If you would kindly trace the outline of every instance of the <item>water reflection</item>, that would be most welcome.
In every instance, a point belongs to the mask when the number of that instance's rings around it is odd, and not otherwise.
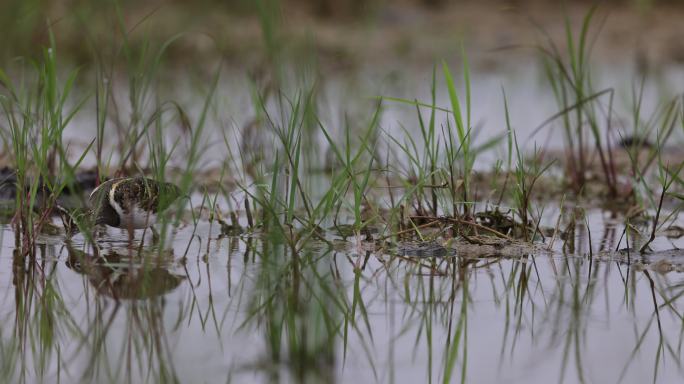
[[[133,255],[129,249],[102,251],[93,246],[94,253],[90,254],[76,248],[71,242],[67,242],[66,247],[68,255],[65,265],[69,268],[88,277],[89,281],[98,293],[117,299],[145,299],[163,295],[171,291],[180,285],[185,276],[172,273],[162,265],[169,260],[173,260],[173,254],[160,255],[156,250],[138,249]]]
[[[608,258],[599,248],[617,248],[622,230],[606,227],[603,235],[594,235],[594,251],[586,225],[576,225],[573,255],[559,243],[555,254],[532,254],[516,259],[496,257],[407,257],[376,245],[361,245],[350,239],[344,251],[318,242],[296,251],[284,240],[270,237],[216,237],[207,226],[196,229],[201,238],[180,231],[173,243],[176,255],[145,249],[131,258],[128,249],[93,250],[81,244],[41,244],[32,260],[5,242],[0,255],[0,278],[7,290],[0,300],[0,312],[5,325],[0,332],[0,375],[12,382],[60,381],[113,382],[186,382],[201,377],[207,382],[436,382],[444,381],[511,382],[673,382],[682,379],[681,354],[684,318],[681,309],[684,281],[680,272],[683,258],[675,251],[638,258]],[[660,268],[665,259],[671,268]]]

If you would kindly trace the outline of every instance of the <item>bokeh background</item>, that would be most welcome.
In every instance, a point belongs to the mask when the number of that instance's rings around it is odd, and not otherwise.
[[[168,49],[168,57],[178,65],[206,63],[220,58],[233,65],[250,67],[261,63],[277,51],[294,59],[309,54],[315,55],[317,62],[336,70],[346,70],[367,66],[387,65],[400,67],[444,58],[458,51],[459,44],[463,41],[469,53],[483,56],[480,68],[491,69],[512,57],[526,55],[523,49],[539,42],[541,30],[562,41],[566,16],[577,26],[590,7],[599,5],[602,32],[594,53],[602,59],[633,63],[645,67],[684,63],[684,27],[680,21],[684,13],[684,5],[677,0],[555,1],[529,0],[495,1],[401,0],[391,1],[369,0],[231,0],[167,1],[101,0],[5,0],[0,3],[0,35],[4,37],[0,52],[4,60],[38,54],[42,46],[48,46],[50,30],[61,52],[79,64],[89,64],[108,47],[115,52],[123,37],[123,27],[132,45],[163,43],[178,34],[184,35]]]

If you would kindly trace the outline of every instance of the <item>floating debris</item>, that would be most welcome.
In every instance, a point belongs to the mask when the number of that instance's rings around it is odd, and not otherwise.
[[[438,257],[455,256],[455,250],[447,248],[437,242],[431,241],[433,242],[406,243],[402,244],[398,247],[397,253],[400,255],[410,257]]]

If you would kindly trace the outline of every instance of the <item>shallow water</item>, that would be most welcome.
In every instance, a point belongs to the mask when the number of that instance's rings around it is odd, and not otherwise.
[[[684,241],[659,236],[653,246],[656,251],[676,250],[647,256],[604,251],[630,247],[621,236],[625,219],[591,208],[586,215],[590,230],[580,225],[565,245],[560,238],[550,250],[536,250],[517,258],[463,254],[435,246],[396,244],[383,248],[377,243],[326,233],[327,242],[311,241],[295,252],[280,238],[260,233],[223,237],[219,225],[202,220],[175,229],[167,251],[158,252],[148,240],[130,244],[126,232],[110,230],[99,238],[97,252],[85,245],[82,235],[67,243],[63,236],[41,236],[34,259],[21,258],[10,225],[0,224],[0,361],[0,383],[142,382],[239,383],[266,382],[412,383],[435,382],[513,383],[584,382],[683,382],[684,290]],[[192,164],[194,193],[227,173],[220,183],[229,202],[220,212],[233,212],[244,200],[238,182],[250,189],[256,182],[247,167],[270,163],[280,144],[273,130],[288,125],[291,102],[314,89],[316,121],[342,143],[348,126],[353,140],[371,126],[379,97],[393,97],[430,103],[433,69],[437,73],[435,104],[444,109],[451,105],[439,61],[366,60],[362,50],[353,69],[332,70],[303,58],[301,68],[286,68],[275,93],[267,73],[261,80],[252,69],[223,67],[215,94],[210,92],[212,73],[193,65],[149,75],[126,71],[103,81],[112,98],[103,139],[104,158],[112,176],[124,156],[134,128],[158,121],[160,142],[173,149],[165,172],[186,169],[193,150],[191,136],[201,128],[197,164]],[[472,137],[476,147],[507,131],[504,92],[521,153],[528,155],[537,148],[551,151],[564,148],[560,123],[535,132],[541,123],[560,110],[536,53],[513,60],[497,44],[470,45]],[[643,128],[664,112],[658,108],[678,97],[684,85],[684,65],[669,63],[644,75],[633,57],[592,64],[592,91],[614,89],[611,106],[605,96],[595,101],[609,148],[636,131],[633,120],[641,118]],[[385,99],[377,125],[378,141],[371,143],[383,174],[411,184],[414,173],[426,172],[398,147],[414,139],[417,159],[424,150],[415,106]],[[96,74],[85,69],[66,103],[72,108],[89,96],[63,132],[73,164],[97,135]],[[335,166],[329,142],[314,123],[315,130],[303,129],[303,183],[313,202],[329,190],[328,176],[311,173]],[[443,56],[463,97],[462,61],[457,53],[459,36],[453,35]],[[541,186],[534,190],[535,207],[545,205],[542,226],[554,227],[559,205]],[[490,172],[495,162],[510,156],[505,141],[478,156],[474,170]],[[135,166],[149,166],[150,137],[135,142],[141,155]],[[253,94],[264,96],[264,107],[276,120],[273,126],[254,122],[263,113]],[[443,111],[436,113],[437,136],[454,121]],[[678,127],[663,145],[679,148],[683,137]],[[633,110],[642,77],[645,82],[639,118]],[[390,203],[375,187],[370,193],[381,209]],[[86,169],[97,165],[93,147],[79,168]],[[200,191],[192,196],[195,207],[205,204]],[[151,87],[129,90],[129,86],[150,81]],[[506,46],[519,40],[501,35]],[[288,180],[290,169],[283,169],[282,180]],[[422,37],[415,44],[435,44]],[[174,106],[192,123],[187,126]],[[613,39],[629,41],[628,36],[615,35]],[[141,92],[139,101],[128,92]]]
[[[624,220],[592,208],[586,213],[591,231],[580,225],[565,251],[559,238],[551,251],[536,251],[520,258],[475,257],[438,249],[386,248],[352,238],[343,240],[330,233],[325,236],[333,244],[312,241],[295,253],[280,240],[266,235],[221,236],[219,225],[200,220],[197,229],[187,223],[173,230],[173,242],[161,255],[147,243],[130,247],[126,232],[111,229],[99,239],[99,256],[85,246],[81,235],[68,244],[62,236],[42,236],[34,260],[20,260],[10,225],[0,225],[0,318],[5,324],[0,331],[0,382],[356,382],[403,383],[457,381],[484,383],[572,382],[680,382],[684,377],[682,366],[684,272],[684,256],[676,252],[649,257],[600,252],[629,246],[621,238]],[[473,118],[478,144],[505,130],[502,86],[508,95],[512,124],[526,153],[538,145],[546,149],[562,148],[562,136],[550,130],[531,138],[535,128],[558,109],[535,64],[486,73],[473,66]],[[409,68],[392,76],[378,76],[376,72],[362,72],[353,79],[330,77],[321,80],[320,119],[331,132],[342,128],[347,117],[362,130],[372,114],[376,96],[392,96],[429,101],[431,68]],[[255,115],[243,74],[228,73],[222,80],[204,138],[201,169],[218,166],[241,145],[240,132]],[[381,117],[382,141],[390,143],[389,136],[418,135],[416,108],[388,101]],[[596,89],[615,85],[618,117],[629,116],[628,94],[636,74],[627,66],[606,68],[597,75]],[[684,78],[681,68],[673,68],[645,87],[644,110],[650,113]],[[78,115],[67,129],[66,140],[85,147],[94,133],[92,108]],[[191,93],[178,99],[192,117],[201,108],[203,98]],[[490,170],[494,161],[502,159],[503,151],[486,151],[478,160],[476,168]],[[660,236],[652,247],[658,251],[684,246],[684,242]],[[554,227],[558,213],[554,202],[546,202],[543,226]],[[446,89],[438,89],[436,105],[449,106]],[[308,144],[323,152],[327,143],[320,134]],[[183,166],[186,158],[182,144],[171,160]],[[319,186],[315,175],[306,177],[315,197]],[[630,126],[616,124],[621,134],[630,132]],[[85,167],[95,164],[93,153],[86,157]],[[164,136],[173,144],[176,132]],[[195,207],[203,204],[195,194]],[[243,169],[236,158],[235,170]]]
[[[531,58],[520,61],[506,59],[506,55],[485,55],[500,64],[495,68],[480,68],[475,61],[471,69],[472,96],[471,110],[473,130],[472,135],[475,146],[481,145],[507,130],[503,96],[505,90],[510,116],[511,127],[516,131],[521,151],[529,154],[536,149],[558,150],[563,148],[565,138],[560,124],[549,124],[537,132],[540,125],[563,109],[558,105],[540,62]],[[311,89],[316,88],[316,113],[322,124],[336,139],[343,140],[343,128],[348,125],[359,136],[371,122],[379,97],[394,97],[431,104],[432,65],[411,65],[394,68],[362,67],[351,73],[318,75],[298,73],[282,94],[289,100],[295,100]],[[223,71],[212,106],[215,110],[207,118],[202,141],[202,169],[219,168],[229,155],[236,164],[236,170],[244,170],[240,156],[246,144],[255,145],[244,137],[252,137],[265,147],[252,148],[260,152],[270,153],[277,139],[266,125],[260,130],[251,125],[259,111],[252,100],[249,77],[242,71],[227,68]],[[596,92],[607,89],[615,90],[610,143],[615,144],[622,138],[633,134],[633,94],[644,83],[641,113],[646,116],[656,113],[659,107],[677,97],[684,84],[684,67],[672,65],[654,73],[641,74],[631,62],[616,64],[597,63],[592,69],[593,86]],[[388,146],[396,147],[390,136],[402,142],[409,136],[421,143],[419,123],[415,106],[384,99],[379,122],[381,144],[376,149],[384,157]],[[157,89],[159,99],[178,101],[192,122],[196,121],[203,108],[206,96],[201,84],[192,83],[180,72],[174,85]],[[87,104],[66,128],[63,139],[71,144],[71,158],[76,162],[95,134],[96,106]],[[112,164],[117,164],[121,155],[116,149],[119,139],[116,127],[111,121],[105,131],[104,150]],[[119,115],[125,118],[131,114],[126,81],[114,82]],[[451,104],[440,70],[436,68],[436,107],[449,109]],[[494,162],[503,158],[497,151],[482,151],[475,166],[477,170],[490,171]],[[186,136],[175,121],[170,121],[164,132],[166,143],[171,148],[177,138]],[[168,164],[183,169],[189,152],[183,139]],[[323,158],[329,146],[322,132],[315,132],[311,138]],[[463,85],[459,60],[450,63],[460,92]],[[276,117],[283,111],[271,97],[265,101],[271,113]],[[446,127],[450,115],[437,111],[436,118],[438,128]],[[84,168],[95,167],[95,155],[92,150],[81,163]],[[684,137],[678,129],[665,145],[675,147]],[[398,155],[396,161],[406,166],[409,160]],[[429,119],[429,108],[422,108],[423,119]],[[607,109],[608,98],[601,98],[600,104]],[[505,140],[498,148],[505,151]],[[155,106],[152,99],[147,107]],[[155,109],[146,112],[151,116]]]
[[[589,257],[589,239],[583,227],[578,228],[574,254],[541,251],[516,259],[490,257],[475,259],[463,254],[438,258],[406,257],[368,243],[333,238],[335,246],[312,242],[293,258],[290,248],[267,236],[221,237],[216,225],[201,220],[196,229],[188,224],[175,230],[172,251],[152,252],[149,245],[130,251],[126,234],[112,229],[100,238],[99,246],[106,262],[87,254],[78,236],[71,244],[56,236],[42,238],[35,261],[22,263],[16,258],[13,231],[5,224],[0,252],[0,315],[3,322],[0,344],[3,379],[9,382],[175,382],[441,382],[450,366],[452,381],[487,382],[679,382],[684,375],[680,362],[683,332],[680,294],[684,293],[683,259],[675,253],[659,263],[632,254],[629,258],[600,255],[599,247],[615,248],[622,229],[601,225],[602,212],[591,212],[593,251]],[[672,249],[679,241],[662,237],[654,244],[656,249]]]

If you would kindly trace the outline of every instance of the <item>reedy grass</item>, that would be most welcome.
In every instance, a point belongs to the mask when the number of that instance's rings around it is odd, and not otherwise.
[[[641,95],[633,102],[634,118],[634,137],[637,143],[626,149],[631,164],[632,176],[637,185],[643,185],[646,180],[648,180],[648,175],[655,164],[660,165],[658,161],[661,157],[662,150],[667,150],[665,145],[677,128],[677,122],[681,120],[681,107],[678,99],[669,100],[658,105],[647,120],[643,121],[638,117],[642,115],[641,108]],[[651,195],[648,187],[646,194],[637,196],[639,200],[649,199]],[[655,131],[655,146],[648,142],[649,137],[653,136]]]
[[[451,201],[452,215],[460,215],[469,216],[469,190],[471,173],[477,153],[472,146],[470,106],[471,101],[470,88],[470,76],[467,58],[462,49],[463,67],[463,80],[465,84],[465,105],[461,103],[452,74],[446,62],[442,62],[442,70],[445,86],[448,92],[451,109],[436,107],[436,93],[437,87],[435,69],[433,73],[431,87],[431,104],[418,101],[399,98],[385,98],[388,100],[413,105],[417,108],[418,115],[425,152],[425,157],[421,159],[416,143],[410,140],[415,154],[411,154],[407,146],[400,147],[403,153],[416,164],[420,174],[425,175],[425,170],[430,170],[429,179],[432,183],[431,201],[433,213],[437,211],[436,203],[437,199],[436,189],[437,161],[440,156],[439,138],[437,134],[435,115],[436,110],[446,112],[451,118],[446,121],[446,127],[442,126],[442,138],[444,150],[440,173],[445,174],[451,195]],[[430,108],[430,118],[427,128],[424,122],[419,107]],[[464,106],[466,111],[465,119],[462,112]],[[457,208],[463,204],[463,211]]]
[[[92,141],[72,166],[69,159],[69,148],[64,143],[62,138],[66,127],[85,102],[85,98],[80,100],[68,111],[67,106],[78,71],[72,71],[61,89],[57,71],[56,46],[45,49],[41,59],[32,63],[32,72],[38,80],[14,84],[7,75],[0,71],[0,81],[7,92],[0,97],[9,132],[7,137],[12,143],[12,159],[16,170],[17,186],[16,214],[14,219],[17,236],[23,236],[22,245],[24,254],[33,254],[37,234],[48,221],[60,195],[65,188],[75,191],[75,169],[80,165],[93,143]]]
[[[471,119],[471,94],[469,64],[462,45],[461,53],[463,62],[463,78],[465,86],[465,102],[466,116],[465,121],[462,115],[461,108],[461,104],[452,75],[446,62],[442,62],[445,82],[448,92],[452,108],[452,114],[456,130],[458,142],[454,141],[451,129],[448,129],[449,135],[449,140],[445,144],[445,148],[451,180],[452,198],[453,204],[455,209],[456,203],[456,188],[454,177],[454,165],[458,163],[462,166],[461,176],[462,178],[462,201],[467,203],[463,206],[463,215],[469,217],[469,209],[467,204],[469,201],[469,195],[470,179],[475,158],[471,146],[471,136],[472,132]]]
[[[658,227],[663,224],[660,221],[661,212],[663,208],[664,199],[675,180],[676,179],[670,175],[679,175],[683,167],[684,169],[684,161],[681,162],[671,170],[669,164],[664,164],[661,156],[659,155],[658,158],[658,180],[661,186],[661,192],[656,206],[655,207],[655,216],[653,220],[652,230],[648,239],[640,248],[640,252],[643,253],[648,249],[650,244],[655,240]],[[676,215],[678,210],[673,211],[670,216]],[[658,140],[659,147],[662,140]],[[660,154],[660,150],[657,151]]]
[[[574,37],[569,21],[566,17],[565,27],[566,43],[568,55],[564,57],[555,42],[547,36],[547,47],[539,46],[547,78],[561,111],[541,125],[536,132],[548,123],[556,119],[560,119],[565,136],[566,166],[566,173],[570,180],[566,182],[579,194],[586,184],[586,175],[589,164],[588,152],[592,147],[597,151],[606,186],[610,197],[617,197],[616,174],[610,151],[610,136],[613,107],[613,89],[608,89],[595,92],[589,61],[594,40],[590,40],[589,31],[596,8],[594,6],[584,17],[579,37]],[[600,125],[598,99],[605,95],[609,96],[605,127],[605,139]]]
[[[508,153],[507,166],[510,174],[512,167],[511,158],[515,152],[516,165],[514,172],[513,171],[515,183],[512,193],[512,198],[519,216],[523,233],[523,239],[526,241],[530,240],[530,227],[533,225],[530,219],[531,213],[531,205],[532,191],[535,184],[545,171],[549,169],[553,162],[543,165],[536,161],[538,154],[536,147],[533,153],[532,165],[529,168],[524,154],[521,150],[518,143],[517,137],[511,125],[508,105],[505,93],[503,95],[504,102],[505,118],[507,127],[508,137],[507,143]],[[502,194],[505,189],[505,181],[502,190]],[[531,235],[534,236],[536,228]]]
[[[351,335],[358,336],[377,380],[377,370],[373,359],[374,335],[373,308],[365,289],[374,279],[366,274],[371,251],[349,260],[354,280],[345,288],[335,267],[318,263],[334,257],[329,249],[319,254],[308,247],[313,237],[326,242],[318,227],[331,221],[336,226],[345,212],[351,215],[357,235],[377,220],[394,229],[393,220],[402,220],[401,207],[413,207],[408,216],[416,213],[437,216],[443,213],[468,220],[475,213],[472,174],[478,150],[471,139],[470,84],[467,62],[464,58],[465,113],[448,66],[443,63],[442,70],[451,104],[445,124],[439,129],[436,114],[436,76],[433,72],[430,103],[405,101],[416,107],[422,143],[410,137],[389,140],[410,165],[402,179],[403,194],[391,204],[388,215],[382,214],[371,199],[379,174],[398,173],[399,167],[377,161],[377,133],[381,132],[382,100],[360,133],[348,121],[341,133],[324,126],[318,114],[314,87],[287,97],[283,90],[274,97],[275,105],[268,105],[265,95],[258,95],[255,102],[260,124],[266,125],[275,138],[273,159],[257,165],[252,181],[243,173],[240,186],[258,211],[255,227],[260,227],[259,268],[252,306],[243,326],[262,327],[272,362],[289,365],[299,381],[312,371],[327,371],[336,359],[336,348],[342,339],[345,360]],[[130,121],[122,125],[125,139],[120,167],[140,171],[145,147],[154,177],[163,180],[169,163],[181,150],[181,139],[165,141],[169,127],[163,118],[171,113],[187,130],[186,162],[179,181],[184,191],[191,191],[194,172],[200,167],[204,137],[220,76],[219,68],[211,81],[198,117],[191,120],[179,104],[151,97],[156,70],[130,80],[129,99],[133,110]],[[404,288],[410,301],[410,277],[430,269],[430,286],[418,288],[427,300],[410,302],[408,309],[423,316],[426,343],[431,352],[439,298],[432,283],[437,275],[447,287],[441,319],[449,327],[442,360],[442,382],[452,381],[460,365],[462,383],[468,378],[468,324],[470,319],[472,263],[464,258],[421,261],[406,273]],[[53,153],[41,142],[30,144],[34,137],[47,137],[60,145],[65,123],[61,113],[65,104],[56,102],[70,92],[44,93],[40,114],[23,103],[3,103],[10,117],[14,145],[26,145],[14,151],[24,184],[29,186],[28,201],[37,202],[41,186],[27,177],[33,172],[47,176],[63,167],[68,171],[70,164],[50,166],[51,158],[61,159],[64,151]],[[558,284],[557,321],[566,307],[572,307],[572,321],[567,328],[553,330],[564,342],[563,371],[574,350],[579,379],[584,378],[580,348],[585,327],[582,311],[595,297],[589,285],[582,294],[580,275],[570,269],[581,270],[580,261],[567,262],[558,281],[571,281],[571,300],[566,303],[564,283]],[[134,321],[140,314],[135,306],[130,306],[127,338],[123,343],[120,361],[134,365],[122,350],[128,349],[140,360],[139,375],[148,374],[160,381],[177,380],[173,366],[163,365],[172,359],[158,334],[146,334],[145,324]],[[507,126],[508,150],[507,168],[516,183],[509,198],[513,201],[525,229],[525,241],[533,221],[531,202],[534,183],[549,166],[530,165],[518,144],[504,97]],[[536,268],[533,257],[519,262],[506,281],[507,295],[513,296],[516,327],[512,353],[523,326],[524,304],[532,302],[531,286]],[[309,165],[321,157],[311,147],[315,132],[330,147],[338,165],[324,185],[314,186],[307,181]],[[587,82],[583,91],[568,91],[560,97],[575,97],[575,106],[564,101],[565,115],[580,113],[583,121],[589,121],[592,134],[599,131],[597,106],[585,105],[598,97]],[[102,134],[111,87],[101,76],[96,91],[98,114],[97,164],[103,166]],[[671,171],[658,156],[659,174],[665,196],[680,170]],[[149,328],[162,333],[159,301],[149,304]],[[52,312],[42,313],[41,336],[50,346],[56,333],[50,328]],[[46,88],[57,90],[55,64],[43,70]],[[107,371],[111,380],[119,379],[119,369],[130,380],[135,371],[118,365]],[[157,371],[146,371],[142,365],[148,353],[161,363]],[[575,59],[573,78],[584,78],[583,59]],[[42,114],[49,124],[37,130],[29,117]],[[570,135],[577,134],[577,142],[585,143],[586,132],[572,130],[574,124],[568,124]],[[200,314],[203,327],[212,316],[216,330],[220,327],[214,313]],[[105,352],[96,349],[90,368],[96,369]],[[45,297],[48,309],[56,306],[52,292]],[[426,125],[420,108],[429,108],[430,118]],[[217,205],[205,191],[202,204]],[[411,219],[416,238],[426,239]],[[583,145],[579,145],[578,169],[582,167]],[[40,163],[34,165],[29,158],[36,153]],[[161,59],[156,55],[153,67],[161,67]],[[84,379],[95,377],[95,371],[87,371]],[[432,352],[428,376],[432,382]],[[665,127],[671,127],[671,118],[666,118]],[[610,172],[605,173],[606,180],[613,180]],[[659,220],[656,216],[653,233]]]
[[[445,215],[470,221],[474,218],[472,191],[473,168],[478,155],[494,147],[503,139],[505,135],[494,135],[478,146],[473,143],[473,128],[471,114],[471,90],[469,64],[464,50],[462,48],[464,95],[465,103],[456,89],[455,80],[446,62],[442,62],[442,71],[451,109],[436,106],[436,92],[437,88],[436,71],[433,71],[431,87],[431,102],[427,102],[391,97],[386,100],[412,105],[416,107],[422,142],[419,144],[412,139],[407,128],[404,145],[397,138],[390,138],[399,148],[399,153],[408,160],[411,169],[405,179],[409,181],[404,196],[409,202],[415,200],[416,204],[413,209],[415,215],[425,217],[428,213],[434,217]],[[436,117],[436,111],[447,113],[447,120],[438,128]],[[427,125],[420,109],[429,109],[430,115]],[[415,198],[410,196],[416,192]]]
[[[472,188],[473,166],[478,154],[496,145],[505,136],[494,136],[479,147],[474,145],[471,111],[471,86],[468,60],[462,48],[463,96],[457,90],[455,78],[446,62],[442,62],[441,70],[451,109],[436,106],[437,70],[433,71],[430,103],[393,98],[386,99],[416,106],[421,142],[412,138],[407,127],[404,141],[389,136],[390,149],[407,160],[409,167],[402,179],[403,195],[392,203],[387,212],[382,212],[368,194],[379,185],[374,182],[378,174],[394,174],[399,167],[381,162],[377,153],[383,102],[379,102],[366,130],[361,135],[349,125],[345,126],[343,139],[322,123],[318,114],[316,85],[288,99],[283,91],[274,93],[275,113],[268,104],[268,94],[255,93],[256,124],[266,125],[277,142],[276,157],[271,164],[259,164],[260,170],[249,182],[243,174],[243,189],[249,190],[248,199],[257,199],[255,209],[259,211],[272,210],[285,227],[302,226],[308,231],[301,239],[316,237],[313,230],[332,216],[336,226],[341,212],[352,214],[354,230],[358,233],[371,223],[381,221],[390,229],[407,217],[450,215],[471,221],[474,202]],[[119,117],[113,124],[120,136],[118,173],[146,171],[141,162],[146,154],[154,177],[163,181],[169,164],[181,147],[181,138],[168,142],[162,141],[169,129],[167,118],[175,119],[189,138],[186,166],[180,178],[183,190],[188,190],[190,175],[199,164],[203,133],[219,78],[218,69],[201,111],[194,125],[179,102],[161,100],[154,96],[156,80],[165,50],[182,35],[173,36],[157,50],[146,44],[134,47],[128,44],[131,29],[126,26],[119,11],[117,18],[122,42],[116,54],[126,58],[127,66],[130,113],[128,121]],[[586,123],[599,152],[605,179],[613,192],[615,183],[615,170],[604,143],[598,116],[601,109],[597,100],[609,91],[593,92],[588,60],[590,48],[588,32],[592,17],[591,11],[585,18],[580,36],[576,41],[567,25],[567,40],[570,50],[568,62],[564,62],[553,42],[547,51],[550,81],[563,109],[551,120],[562,119],[568,136],[568,145],[578,169],[586,167],[584,156],[588,145],[574,145],[586,142]],[[103,152],[103,137],[105,129],[110,127],[106,117],[111,111],[120,116],[113,93],[114,68],[100,67],[96,73],[95,95],[97,116],[96,157],[99,170],[111,167]],[[306,171],[320,159],[316,137],[325,141],[343,171],[335,174],[322,186],[311,184]],[[528,222],[531,189],[522,178],[526,167],[524,157],[517,145],[517,188],[510,197],[518,207],[518,214],[523,222]],[[48,169],[40,172],[49,174],[50,158],[56,157],[44,147],[35,147],[35,153]],[[437,111],[447,112],[448,118],[440,128],[437,119]],[[47,127],[40,135],[61,135],[60,131]],[[607,134],[612,114],[612,91],[607,114]],[[511,139],[507,169],[511,170],[513,148]],[[663,123],[671,129],[674,120],[667,116]],[[420,109],[429,109],[429,120],[424,120]],[[67,94],[76,76],[75,72],[67,82]],[[506,107],[509,137],[513,137]],[[544,172],[545,167],[537,170],[534,181]],[[273,36],[267,38],[277,40],[277,29],[273,29]],[[666,115],[671,116],[679,108],[674,108]],[[280,60],[274,60],[273,65],[282,66]],[[571,177],[582,178],[583,171]],[[399,211],[411,207],[403,216]],[[46,93],[46,101],[55,98]],[[21,146],[22,138],[13,141]],[[634,109],[638,121],[639,108]],[[289,238],[294,238],[291,228]]]

